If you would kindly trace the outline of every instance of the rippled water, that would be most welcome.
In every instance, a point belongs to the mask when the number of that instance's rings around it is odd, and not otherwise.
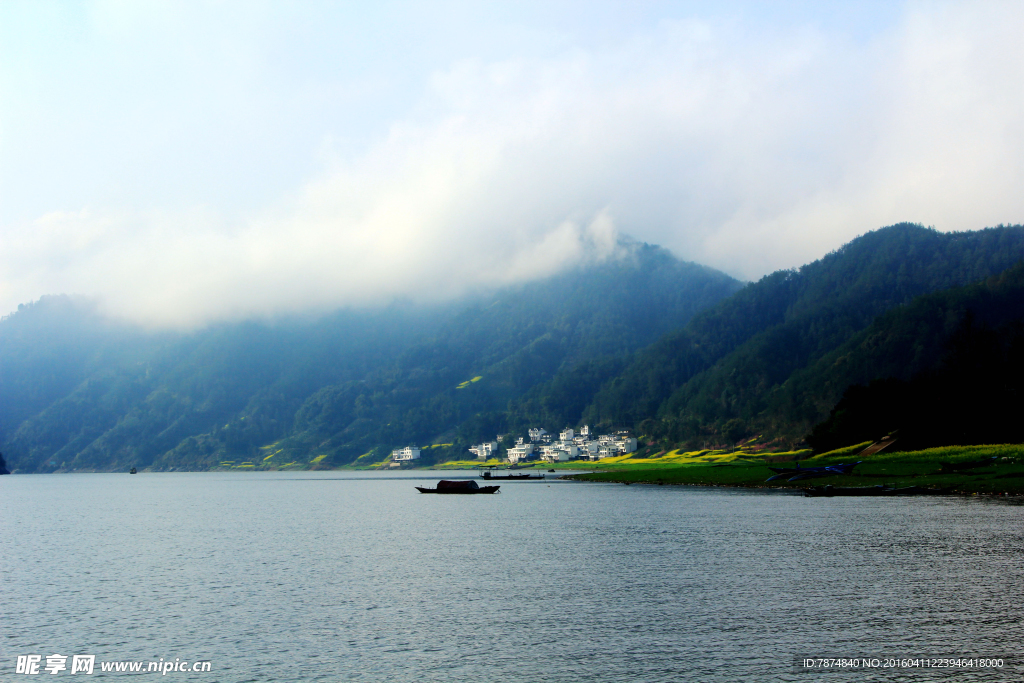
[[[755,491],[564,482],[505,482],[496,496],[423,496],[412,487],[440,477],[427,473],[358,474],[318,473],[12,475],[0,479],[1,679],[13,678],[17,655],[94,654],[98,660],[210,660],[211,673],[167,673],[171,679],[214,681],[515,681],[1021,680],[1022,669],[1012,660],[1024,639],[1024,507],[1002,501],[954,498],[812,499]],[[867,656],[1004,657],[1009,666],[1001,671],[903,670],[800,673],[793,665],[795,656]],[[94,678],[127,676],[97,671]]]

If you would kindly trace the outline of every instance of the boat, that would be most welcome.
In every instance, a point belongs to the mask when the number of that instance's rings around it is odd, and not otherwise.
[[[480,475],[481,478],[487,480],[541,480],[545,478],[545,474],[512,474],[495,476],[489,470]]]
[[[492,494],[498,492],[500,486],[479,486],[475,480],[440,480],[436,488],[429,488],[416,486],[415,488],[421,493],[454,494]]]
[[[776,480],[785,478],[788,482],[800,481],[805,479],[826,477],[838,475],[850,475],[854,467],[863,461],[859,461],[854,463],[841,463],[833,465],[818,467],[800,468],[799,465],[795,468],[778,468],[770,467],[769,470],[778,473],[773,476],[768,478],[765,482],[770,482]]]
[[[805,497],[828,497],[851,496],[896,496],[919,495],[940,495],[948,493],[951,489],[935,489],[916,486],[901,487],[897,488],[884,485],[879,485],[867,487],[836,487],[827,485],[823,487],[809,488],[804,490]]]
[[[135,474],[137,473],[137,469],[133,466],[130,470],[129,474]]]

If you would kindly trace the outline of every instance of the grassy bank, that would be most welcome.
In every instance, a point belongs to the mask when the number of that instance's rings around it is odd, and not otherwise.
[[[740,452],[702,452],[670,455],[649,459],[619,458],[599,461],[600,472],[574,475],[579,480],[631,483],[797,488],[827,485],[855,487],[885,484],[895,486],[950,487],[958,493],[1001,493],[1024,495],[1024,444],[948,447],[911,452],[880,453],[863,459],[856,456],[864,444],[812,457],[801,457],[801,467],[812,467],[864,460],[849,476],[839,475],[790,483],[784,480],[765,482],[774,473],[768,467],[794,467],[794,462],[776,462],[783,454],[756,455]],[[992,458],[992,463],[979,468],[947,473],[940,472],[943,463],[962,463]]]

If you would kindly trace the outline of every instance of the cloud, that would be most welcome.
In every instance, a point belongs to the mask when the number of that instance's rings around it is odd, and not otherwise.
[[[1014,32],[1024,15],[1017,5],[909,5],[899,20],[863,41],[810,23],[768,27],[741,16],[668,19],[616,34],[612,39],[497,55],[457,57],[424,72],[414,97],[392,111],[385,127],[362,126],[357,145],[336,131],[354,130],[346,107],[329,100],[320,118],[293,117],[264,97],[275,125],[317,124],[316,165],[260,186],[260,195],[239,201],[142,201],[130,193],[4,226],[0,241],[0,302],[8,309],[46,293],[65,292],[98,295],[108,311],[150,324],[188,326],[216,320],[385,303],[396,298],[430,301],[545,275],[614,256],[620,232],[667,246],[681,256],[748,278],[809,261],[868,230],[907,219],[957,231],[1024,220],[1024,161],[1024,53]],[[195,165],[208,177],[245,184],[253,170],[192,149],[186,163],[166,171],[171,184]],[[305,105],[324,100],[323,88],[315,89]]]

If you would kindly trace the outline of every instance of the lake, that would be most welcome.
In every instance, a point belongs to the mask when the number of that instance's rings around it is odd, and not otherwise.
[[[1019,680],[1023,669],[1015,657],[1024,637],[1024,509],[1019,500],[948,497],[811,499],[775,491],[606,484],[563,481],[502,482],[500,495],[426,497],[412,487],[435,484],[442,474],[426,472],[359,473],[333,472],[21,475],[0,477],[1,679],[15,679],[18,656],[39,655],[41,676],[49,654],[68,657],[58,676],[70,676],[74,654],[95,657],[94,678],[115,678],[132,674],[100,671],[102,662],[209,662],[209,672],[169,671],[167,680],[236,681],[827,681]],[[796,663],[806,658],[880,658],[1003,658],[1002,670],[947,662],[952,668],[913,667],[802,671]]]

